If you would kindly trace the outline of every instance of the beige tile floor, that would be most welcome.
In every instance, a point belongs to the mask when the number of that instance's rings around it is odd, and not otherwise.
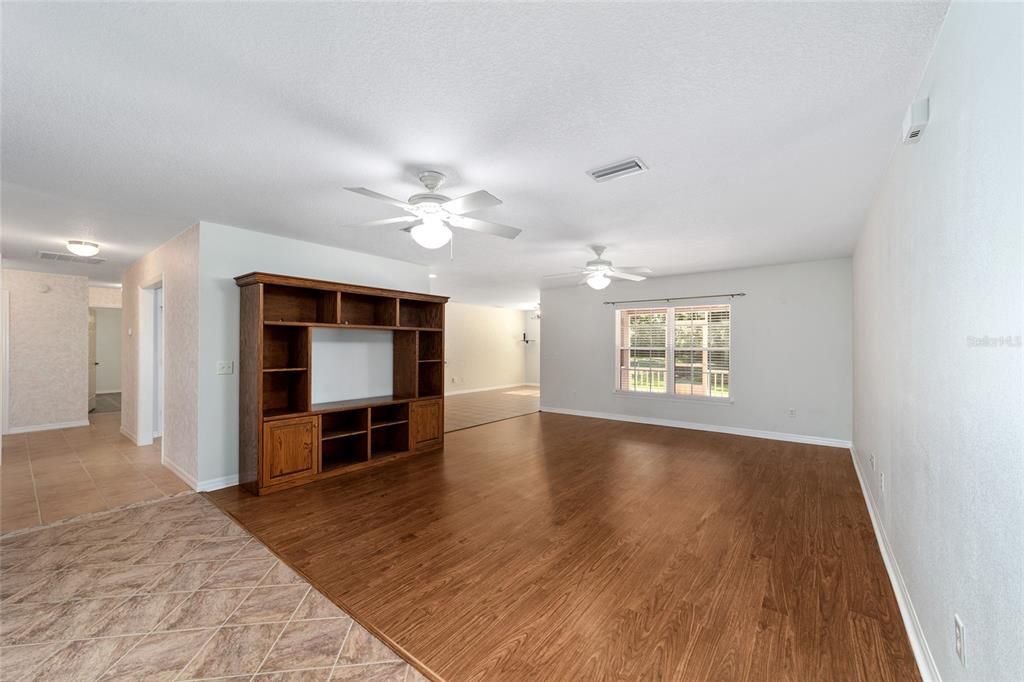
[[[0,531],[8,531],[47,523],[146,500],[157,499],[189,490],[188,485],[160,463],[160,442],[140,448],[120,434],[120,412],[90,414],[90,426],[3,436],[3,462],[0,466]]]
[[[445,431],[449,432],[539,411],[539,388],[525,385],[518,387],[469,393],[445,397]]]
[[[276,558],[265,547],[199,495],[189,494],[89,516],[83,519],[2,535],[0,548],[0,680],[194,680],[199,679],[420,681],[424,677]]]

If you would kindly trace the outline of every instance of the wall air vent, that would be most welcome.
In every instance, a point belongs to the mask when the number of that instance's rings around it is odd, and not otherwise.
[[[929,121],[929,98],[923,98],[912,103],[911,107],[907,110],[903,124],[903,140],[904,144],[913,144],[918,142]]]
[[[90,257],[85,257],[79,256],[69,253],[46,251],[41,251],[37,252],[40,260],[79,264],[96,265],[106,262],[105,258],[98,257],[94,256]]]
[[[603,182],[647,171],[648,169],[647,165],[637,157],[609,164],[589,171],[586,173],[593,178],[596,182]]]

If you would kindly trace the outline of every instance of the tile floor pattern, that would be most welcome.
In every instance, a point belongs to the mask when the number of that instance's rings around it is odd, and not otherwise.
[[[364,680],[410,682],[426,679],[269,552],[263,545],[199,495],[191,494],[91,516],[81,520],[1,536],[0,547],[0,680],[193,680],[204,679],[293,680]]]
[[[486,391],[481,391],[445,397],[445,431],[449,432],[513,417],[528,414],[539,411],[539,387],[523,385],[518,387]]]
[[[144,447],[136,446],[120,433],[120,412],[91,414],[89,426],[3,436],[3,459],[0,468],[0,531],[8,531],[47,523],[151,499],[157,499],[189,490],[188,485],[160,463],[160,442]]]

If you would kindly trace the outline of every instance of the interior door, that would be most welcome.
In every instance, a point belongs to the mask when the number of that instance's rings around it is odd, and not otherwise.
[[[88,316],[88,411],[91,412],[96,409],[96,368],[97,364],[96,357],[96,316],[94,308],[90,308]]]
[[[162,437],[164,413],[164,349],[163,290],[161,286],[154,291],[154,395],[153,438]]]

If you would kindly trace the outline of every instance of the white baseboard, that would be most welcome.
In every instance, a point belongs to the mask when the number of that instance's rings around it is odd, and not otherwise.
[[[10,427],[4,432],[7,434],[13,434],[37,432],[85,426],[89,426],[90,422],[87,419],[68,422],[28,426]]]
[[[798,434],[794,434],[706,424],[620,414],[585,411],[541,405],[540,407],[540,412],[546,412],[619,421],[723,433],[735,435],[842,448],[846,449],[851,447],[851,441]]]
[[[199,490],[197,483],[196,478],[183,470],[175,463],[161,456],[161,464],[169,469],[173,472],[194,490]]]
[[[861,471],[855,448],[851,443],[850,453],[879,547],[898,605],[902,618],[923,682],[941,682],[941,677],[925,637],[908,591],[883,527],[877,516],[873,497]]]
[[[529,384],[521,382],[512,384],[494,386],[471,389],[458,390],[454,391],[446,391],[444,396],[458,395],[462,394],[487,391],[498,390],[523,386],[535,386],[539,384]]]
[[[238,485],[239,481],[239,475],[234,475],[201,481],[198,485],[197,490],[201,492],[212,491],[233,486]]]
[[[120,433],[131,441],[134,445],[138,446],[137,438],[135,434],[131,432],[122,424],[120,427]]]

